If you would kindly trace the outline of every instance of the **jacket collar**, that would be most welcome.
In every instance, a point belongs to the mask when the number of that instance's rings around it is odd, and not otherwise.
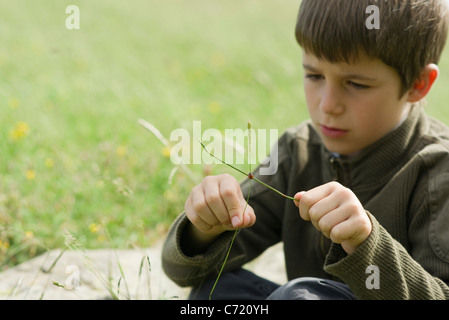
[[[419,126],[422,125],[424,113],[421,106],[416,105],[411,108],[408,116],[399,126],[371,145],[362,150],[356,155],[352,157],[338,156],[330,152],[322,145],[323,174],[325,179],[330,181],[335,180],[350,188],[356,193],[364,193],[377,190],[388,182],[391,178],[404,164],[409,158],[408,154],[410,153],[417,139],[416,137],[419,133]]]

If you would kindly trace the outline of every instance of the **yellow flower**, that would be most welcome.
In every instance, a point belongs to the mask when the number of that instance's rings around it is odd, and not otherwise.
[[[15,126],[9,133],[10,138],[15,141],[24,138],[29,133],[30,129],[29,125],[26,122],[20,121],[18,122],[17,122]]]
[[[169,158],[171,154],[171,148],[169,146],[165,146],[162,150],[162,154],[165,158]]]
[[[213,114],[218,114],[221,110],[221,105],[216,101],[212,101],[209,105],[208,107],[209,111]]]
[[[126,155],[127,151],[127,147],[125,146],[118,146],[116,149],[116,154],[120,157],[124,157]]]
[[[89,226],[90,231],[93,233],[94,233],[98,232],[99,228],[99,225],[95,223],[91,223]]]
[[[31,231],[27,231],[25,232],[25,236],[28,240],[29,239],[33,238],[33,232]]]
[[[7,242],[2,242],[0,239],[0,250],[3,249],[5,251],[8,249],[10,245],[9,242],[5,241]]]
[[[54,166],[54,160],[51,158],[46,158],[45,162],[45,166],[48,168],[53,168]]]
[[[25,176],[27,180],[34,180],[36,175],[35,171],[31,169],[30,169],[26,171]]]

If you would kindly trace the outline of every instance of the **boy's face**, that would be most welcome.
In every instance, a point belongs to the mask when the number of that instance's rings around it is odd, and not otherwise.
[[[396,71],[379,60],[374,60],[362,55],[358,61],[352,64],[342,63],[332,63],[325,60],[319,60],[315,55],[303,52],[304,84],[307,106],[314,125],[326,147],[330,151],[345,155],[350,155],[358,152],[381,138],[397,126],[407,115],[410,109],[410,105],[407,101],[408,95],[398,98],[401,91],[401,81]]]

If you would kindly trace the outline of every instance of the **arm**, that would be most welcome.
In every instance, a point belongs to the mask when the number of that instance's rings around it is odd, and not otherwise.
[[[447,161],[441,161],[442,169],[435,166],[427,166],[424,174],[415,186],[414,192],[409,195],[411,200],[407,209],[408,222],[406,228],[408,236],[407,242],[400,243],[380,224],[374,216],[366,212],[372,223],[372,231],[368,238],[351,254],[347,255],[340,246],[333,244],[328,254],[325,264],[325,270],[345,281],[360,299],[449,299],[449,218],[449,201],[447,197],[449,190],[449,174],[445,173]],[[373,272],[377,272],[379,289],[373,288],[368,283]],[[370,270],[371,266],[377,267],[374,271]]]
[[[232,232],[226,232],[222,234],[201,254],[190,256],[185,253],[182,244],[184,231],[190,223],[184,212],[173,223],[165,240],[162,252],[162,264],[164,271],[170,279],[182,287],[191,286],[195,285],[199,283],[216,269],[219,264],[223,261],[227,248],[232,237]]]
[[[449,286],[438,278],[433,276],[414,260],[401,244],[394,239],[376,220],[373,216],[369,215],[373,225],[373,231],[367,240],[351,255],[346,255],[339,245],[333,244],[328,254],[324,270],[343,280],[359,299],[449,299]],[[366,269],[370,266],[377,266],[379,290],[366,284],[370,281],[371,270]]]
[[[391,236],[369,212],[365,211],[351,191],[336,183],[330,183],[305,192],[298,193],[296,197],[302,219],[310,220],[315,227],[334,242],[326,258],[324,270],[345,282],[359,299],[449,299],[449,287],[442,279],[449,279],[449,265],[446,260],[447,241],[443,240],[449,230],[442,225],[449,222],[446,218],[449,206],[443,188],[433,191],[430,197],[434,197],[434,206],[429,205],[429,199],[425,199],[427,193],[422,189],[415,194],[415,214],[409,226],[409,241],[412,248],[407,251],[400,243]],[[430,226],[431,217],[440,217],[440,232]],[[431,247],[432,240],[438,242],[440,253],[438,257],[436,247]],[[374,286],[370,283],[373,279],[377,282]],[[435,210],[434,215],[429,211]]]

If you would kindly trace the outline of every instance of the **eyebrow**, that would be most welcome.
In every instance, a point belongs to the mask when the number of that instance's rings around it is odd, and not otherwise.
[[[344,77],[351,79],[357,80],[370,81],[375,81],[378,79],[371,77],[369,77],[364,75],[353,73],[349,73],[351,74],[345,74]],[[303,64],[303,68],[312,72],[318,73],[322,73],[319,70],[312,66],[307,64]]]

